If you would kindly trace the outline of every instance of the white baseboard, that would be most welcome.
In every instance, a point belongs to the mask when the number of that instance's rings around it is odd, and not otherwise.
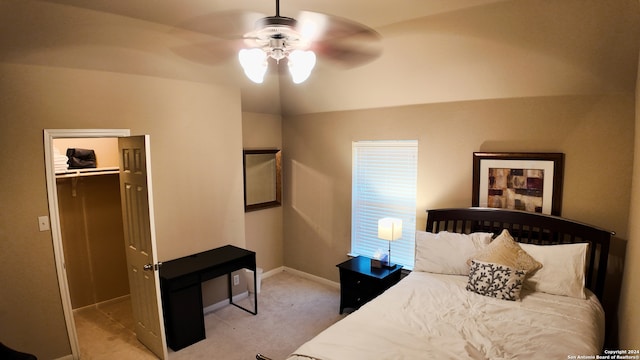
[[[333,287],[338,289],[340,288],[340,284],[321,277],[316,276],[296,269],[284,266],[282,266],[262,273],[261,281],[262,280],[272,276],[284,271],[313,281]],[[214,304],[208,306],[203,309],[205,315],[209,313],[220,309],[230,304],[230,302],[226,299],[221,301]],[[233,301],[235,302],[243,299],[249,297],[249,291],[244,292],[233,296]]]
[[[91,304],[82,307],[76,308],[72,310],[74,312],[90,308],[96,308],[100,306],[107,305],[114,303],[120,302],[130,297],[130,293],[122,296]]]
[[[284,271],[289,272],[295,275],[306,278],[310,280],[330,286],[336,288],[340,289],[340,284],[336,282],[314,275],[295,269],[287,267],[284,267]]]
[[[275,268],[267,272],[263,272],[262,277],[262,279],[264,279],[272,276],[278,273],[285,271],[285,267],[284,266],[280,266],[282,267]]]
[[[262,279],[267,278],[276,274],[283,271],[320,283],[339,289],[340,287],[339,283],[331,281],[327,279],[320,277],[289,267],[283,266],[276,268],[262,274]]]
[[[209,313],[220,309],[230,304],[229,299],[224,300],[220,301],[211,305],[204,307],[203,311],[205,315]],[[264,279],[274,275],[284,270],[283,266],[275,269],[273,269],[267,272],[263,272],[261,279]],[[233,302],[249,297],[249,290],[233,296]]]
[[[222,308],[230,304],[229,300],[227,299],[226,299],[221,301],[203,308],[203,312],[205,315],[211,312],[213,312]],[[232,297],[232,300],[234,303],[238,301],[246,298],[249,296],[249,292],[245,291]]]
[[[64,357],[57,358],[54,360],[73,360],[73,355],[69,354],[71,355],[62,356]]]

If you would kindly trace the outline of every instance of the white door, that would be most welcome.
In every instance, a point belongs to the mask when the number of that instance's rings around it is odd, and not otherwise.
[[[147,347],[161,359],[167,359],[167,353],[160,294],[159,279],[154,220],[149,147],[149,135],[119,138],[120,178],[121,198],[124,227],[127,265],[134,319],[136,323],[135,332],[139,341]]]

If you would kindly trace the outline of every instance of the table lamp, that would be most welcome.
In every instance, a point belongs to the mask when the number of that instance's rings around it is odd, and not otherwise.
[[[391,264],[391,242],[400,239],[402,236],[402,220],[398,218],[383,218],[378,220],[378,238],[389,241],[388,258],[388,263],[386,267],[391,268],[395,268],[395,264]]]

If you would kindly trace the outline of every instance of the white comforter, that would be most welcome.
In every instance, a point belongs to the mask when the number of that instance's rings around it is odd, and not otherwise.
[[[399,283],[365,306],[349,315],[297,349],[289,359],[355,360],[361,359],[566,359],[571,355],[594,355],[600,353],[604,338],[604,312],[595,295],[589,292],[587,301],[537,292],[533,293],[523,291],[523,300],[517,302],[500,300],[475,294],[465,290],[467,276],[443,275],[420,272],[413,272]]]

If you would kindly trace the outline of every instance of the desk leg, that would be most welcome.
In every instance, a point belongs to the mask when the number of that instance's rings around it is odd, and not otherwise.
[[[254,309],[253,311],[245,308],[233,302],[232,285],[232,283],[231,274],[228,274],[228,288],[229,300],[231,304],[237,307],[254,315],[257,315],[258,310],[257,287],[257,269],[253,269],[254,277],[253,282],[254,280]]]

